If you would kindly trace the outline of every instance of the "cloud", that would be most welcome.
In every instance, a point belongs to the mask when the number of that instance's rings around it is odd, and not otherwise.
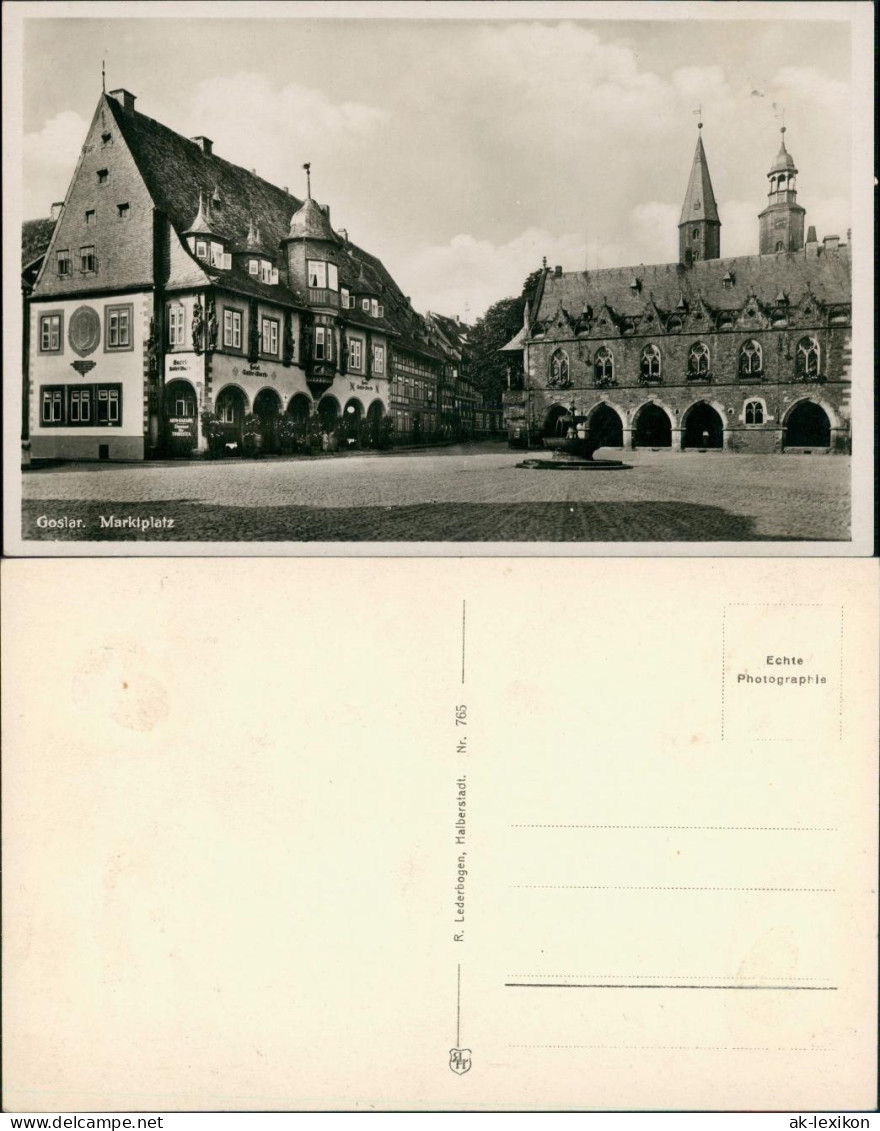
[[[65,111],[44,122],[42,129],[25,134],[23,138],[23,183],[26,187],[24,210],[26,218],[49,214],[49,204],[63,199],[75,168],[90,124],[76,112]]]
[[[448,314],[456,314],[474,321],[492,304],[502,298],[518,295],[528,274],[540,266],[544,255],[550,265],[562,264],[566,270],[574,270],[585,265],[587,248],[584,236],[575,234],[553,234],[545,228],[536,227],[527,229],[515,237],[499,244],[467,234],[458,234],[445,244],[423,243],[396,263],[395,275],[405,289],[411,285],[413,302],[417,309],[429,309]]]
[[[292,81],[278,88],[263,74],[242,72],[202,81],[187,111],[188,132],[193,135],[209,132],[215,143],[215,152],[237,164],[255,168],[265,179],[290,185],[294,192],[303,178],[301,165],[311,160],[324,186],[345,181],[345,160],[359,153],[389,121],[389,113],[384,109],[358,101],[334,101],[322,91]]]

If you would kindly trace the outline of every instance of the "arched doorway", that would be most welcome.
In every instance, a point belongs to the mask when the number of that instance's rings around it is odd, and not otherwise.
[[[247,410],[247,399],[243,391],[236,386],[231,385],[225,387],[217,397],[215,410],[221,426],[224,444],[228,450],[239,452],[241,448],[243,432],[243,420]]]
[[[257,395],[254,401],[254,413],[259,418],[262,441],[262,450],[267,453],[277,453],[279,449],[278,434],[282,404],[281,398],[275,389],[264,388]]]
[[[357,447],[360,441],[360,425],[364,417],[364,407],[358,398],[350,398],[346,403],[343,411],[344,439],[348,448]]]
[[[565,437],[570,423],[569,416],[569,409],[564,406],[558,404],[551,407],[546,415],[542,435],[545,437]]]
[[[307,425],[311,411],[311,400],[306,394],[298,393],[293,396],[289,403],[287,411],[296,424],[303,427]]]
[[[380,446],[382,438],[382,421],[384,414],[384,409],[381,401],[377,400],[370,405],[367,414],[367,419],[369,426],[369,436],[371,446],[376,447]]]
[[[197,441],[197,398],[194,388],[189,381],[179,379],[171,382],[164,389],[165,448],[167,455],[172,458],[189,458]]]
[[[321,425],[322,431],[329,433],[333,432],[338,422],[340,415],[340,406],[338,401],[333,395],[323,397],[319,403],[317,411]]]
[[[684,420],[684,447],[705,449],[712,448],[723,448],[724,424],[719,412],[706,402],[699,402],[686,413]]]
[[[665,411],[655,404],[649,403],[640,408],[635,418],[634,439],[634,445],[656,448],[661,447],[671,447],[671,421]]]
[[[794,406],[787,418],[785,428],[784,447],[828,448],[831,444],[831,423],[827,413],[821,406],[811,401],[802,401]]]
[[[595,443],[597,447],[612,447],[619,448],[623,446],[623,423],[618,413],[608,405],[603,403],[598,406],[589,417],[588,432],[588,438]]]

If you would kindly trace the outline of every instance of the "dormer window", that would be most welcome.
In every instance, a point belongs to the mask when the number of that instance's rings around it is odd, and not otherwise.
[[[348,289],[342,287],[341,292],[341,305],[342,309],[348,309],[350,297]]]
[[[222,244],[217,242],[212,241],[210,245],[210,262],[211,266],[223,268],[224,249]]]
[[[377,300],[373,299],[371,302],[371,313],[373,317],[378,317],[378,311],[379,309]]]
[[[258,277],[260,272],[260,267],[258,259],[248,259],[248,273],[253,276]]]
[[[260,267],[260,277],[262,282],[267,284],[271,283],[272,270],[270,265],[267,261],[262,261]]]
[[[195,249],[196,257],[202,260],[206,260],[208,257],[208,245],[206,241],[202,240],[197,240],[195,244]]]
[[[377,310],[377,317],[384,318],[384,306],[379,303]]]
[[[364,312],[369,313],[370,311],[370,300],[367,298],[363,298],[361,304]]]

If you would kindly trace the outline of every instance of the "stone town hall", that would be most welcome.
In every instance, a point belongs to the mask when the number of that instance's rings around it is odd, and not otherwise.
[[[700,133],[679,222],[678,263],[572,272],[544,268],[520,332],[504,349],[510,358],[510,389],[505,395],[505,417],[512,443],[538,445],[542,437],[566,429],[572,404],[595,440],[612,447],[689,448],[768,453],[787,451],[850,452],[851,284],[850,248],[831,235],[819,243],[811,226],[804,239],[805,210],[797,201],[795,161],[786,147],[784,127],[780,148],[768,171],[768,202],[758,217],[758,255],[721,259],[721,223]]]

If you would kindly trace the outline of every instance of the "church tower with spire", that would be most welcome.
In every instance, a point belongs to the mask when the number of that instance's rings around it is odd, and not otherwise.
[[[797,168],[785,145],[785,126],[781,127],[781,146],[768,174],[769,185],[768,204],[759,216],[759,254],[763,255],[783,251],[800,251],[804,245],[804,225],[805,209],[797,203],[796,182]]]
[[[689,265],[699,260],[720,258],[720,221],[702,140],[702,123],[700,123],[696,149],[679,223],[679,259],[682,264]]]

